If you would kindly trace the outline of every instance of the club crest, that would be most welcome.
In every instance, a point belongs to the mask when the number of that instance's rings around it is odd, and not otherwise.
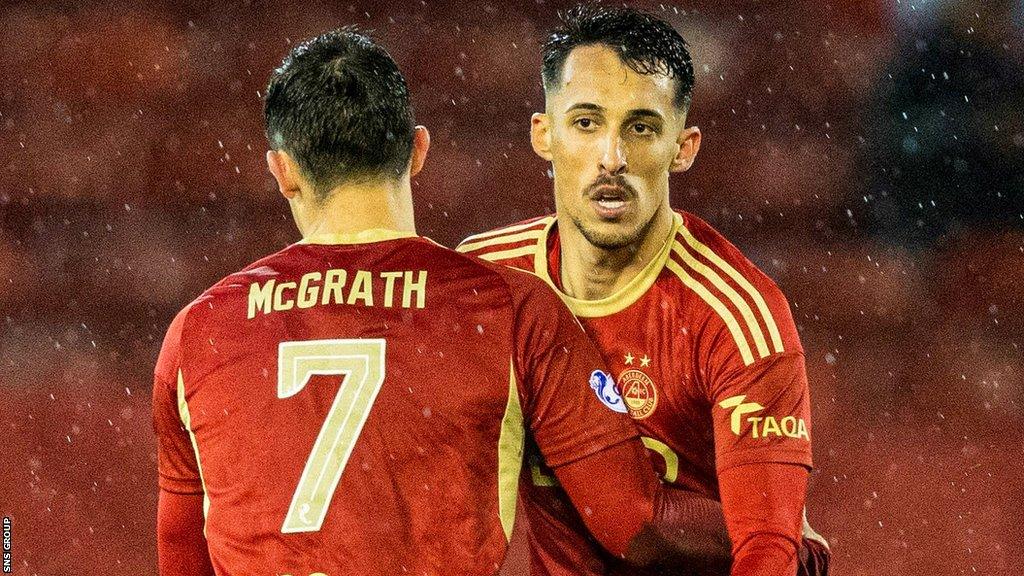
[[[633,418],[637,420],[646,418],[652,414],[658,405],[658,394],[653,382],[647,374],[637,369],[631,369],[622,373],[619,378],[622,396],[629,414]]]

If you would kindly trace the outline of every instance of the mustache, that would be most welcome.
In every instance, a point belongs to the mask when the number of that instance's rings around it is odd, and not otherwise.
[[[621,176],[601,175],[590,185],[586,188],[585,195],[591,199],[596,199],[605,194],[598,192],[601,188],[616,188],[623,200],[633,199],[638,195],[635,189]]]

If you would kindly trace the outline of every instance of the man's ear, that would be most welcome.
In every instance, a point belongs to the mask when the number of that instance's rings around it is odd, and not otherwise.
[[[695,126],[691,126],[682,130],[677,140],[679,149],[670,166],[670,172],[686,172],[693,164],[700,147],[701,141],[701,133],[699,128]]]
[[[269,170],[277,182],[281,194],[287,199],[291,199],[298,195],[301,190],[300,185],[301,180],[297,169],[297,165],[287,152],[282,150],[268,150],[266,154],[267,163]]]
[[[426,127],[419,125],[414,128],[413,146],[411,155],[410,176],[414,176],[420,172],[424,165],[430,145],[430,134]]]
[[[536,154],[546,161],[552,161],[551,144],[550,119],[546,113],[534,113],[531,118],[531,129],[530,134],[532,147]]]

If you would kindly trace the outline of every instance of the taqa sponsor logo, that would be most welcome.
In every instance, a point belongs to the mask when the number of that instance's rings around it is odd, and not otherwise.
[[[780,419],[770,415],[766,416],[747,416],[764,410],[763,406],[756,402],[745,402],[746,395],[738,395],[726,399],[718,404],[722,409],[732,409],[730,423],[730,429],[737,436],[747,435],[743,425],[744,421],[750,425],[749,434],[751,438],[784,437],[810,439],[806,423],[804,419],[793,416],[786,416]]]

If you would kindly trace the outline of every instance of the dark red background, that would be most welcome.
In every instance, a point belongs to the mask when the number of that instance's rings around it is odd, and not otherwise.
[[[450,246],[468,234],[553,209],[546,165],[527,148],[528,114],[541,108],[539,41],[561,5],[540,0],[515,3],[230,3],[211,8],[206,3],[149,1],[139,3],[4,3],[0,8],[0,510],[13,518],[14,574],[154,574],[155,455],[149,408],[150,374],[165,328],[176,310],[221,276],[298,238],[264,165],[260,97],[270,70],[296,41],[340,24],[363,24],[389,47],[408,77],[419,119],[433,131],[433,152],[414,186],[420,232]],[[1022,376],[1024,252],[1022,78],[1024,11],[1018,2],[832,1],[642,3],[672,21],[692,43],[698,81],[691,118],[705,133],[696,168],[673,180],[673,203],[707,218],[780,283],[792,302],[807,353],[812,389],[816,464],[809,501],[809,519],[833,544],[837,575],[1009,574],[1024,563],[1021,541]]]

